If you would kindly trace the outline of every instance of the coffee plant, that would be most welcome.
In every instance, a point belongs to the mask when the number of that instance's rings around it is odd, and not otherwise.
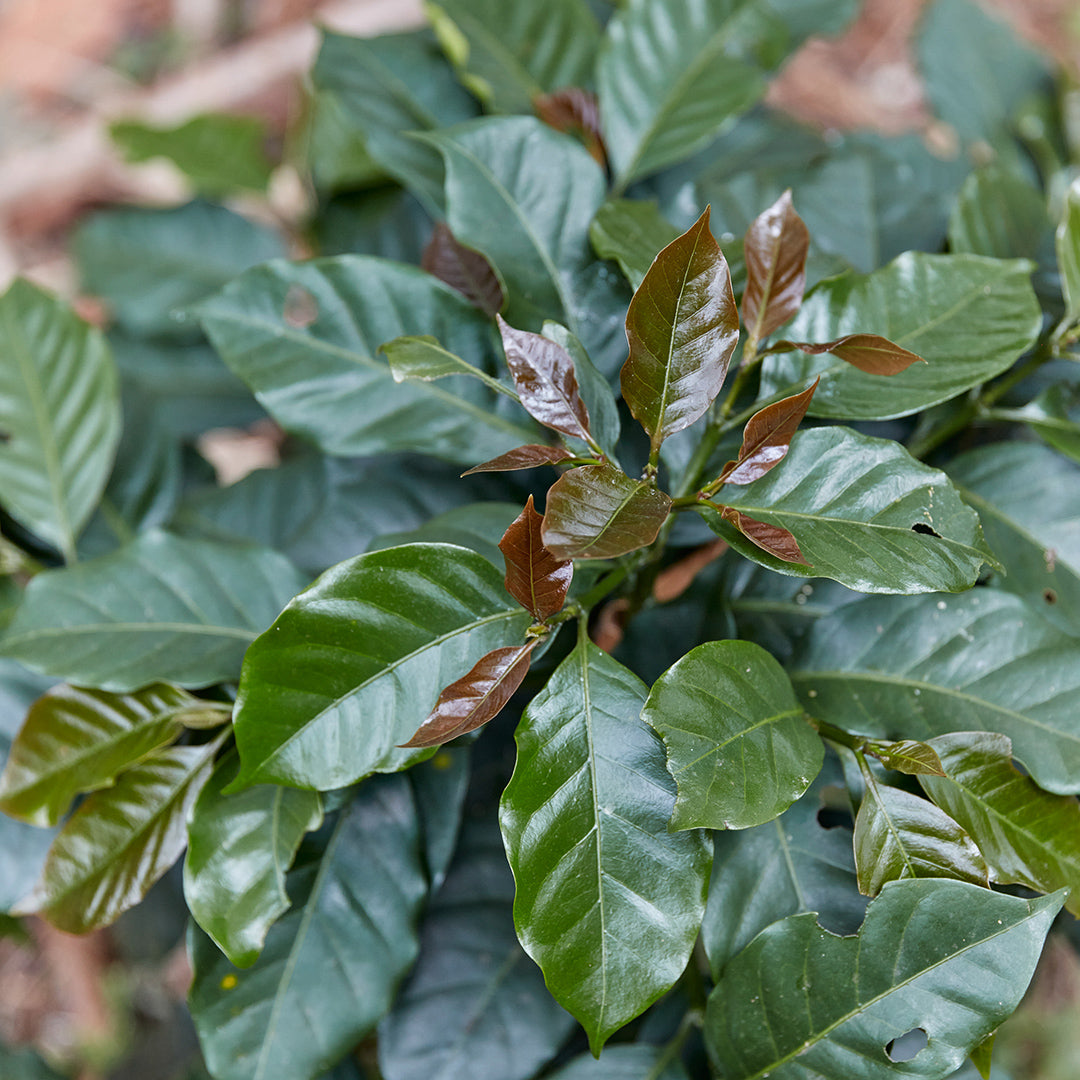
[[[73,242],[84,288],[108,307],[105,332],[24,280],[0,298],[0,501],[4,507],[0,687],[9,747],[0,786],[3,908],[78,934],[113,923],[181,859],[193,969],[190,1006],[209,1073],[218,1080],[384,1077],[388,1080],[630,1080],[989,1076],[994,1033],[1020,1003],[1054,919],[1068,938],[1080,905],[1080,201],[1075,95],[1042,58],[966,0],[937,0],[925,12],[916,47],[938,138],[821,135],[760,104],[771,74],[810,33],[836,33],[855,15],[855,0],[436,1],[426,30],[358,40],[327,32],[311,77],[310,116],[291,153],[310,180],[313,210],[306,235],[286,237],[219,201],[267,182],[243,123],[211,116],[171,132],[117,125],[126,153],[171,156],[209,197],[175,209],[108,208],[85,221]],[[194,448],[202,431],[270,417],[283,434],[282,463],[220,487]],[[194,138],[220,148],[210,164],[192,152]]]

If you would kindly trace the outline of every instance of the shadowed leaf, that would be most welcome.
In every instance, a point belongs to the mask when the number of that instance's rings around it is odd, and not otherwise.
[[[893,742],[871,741],[866,743],[864,749],[878,759],[888,769],[911,775],[918,775],[922,774],[944,776],[945,774],[936,751],[928,743],[907,739]]]
[[[488,461],[475,466],[460,475],[465,476],[476,473],[511,471],[534,468],[546,464],[557,464],[575,456],[572,452],[564,448],[539,444],[530,444],[515,449]]]
[[[789,320],[799,310],[806,287],[806,261],[809,245],[809,231],[793,207],[790,188],[769,208],[752,222],[745,235],[744,248],[747,273],[747,282],[741,305],[741,313],[750,340],[755,342],[762,340]]]
[[[424,249],[421,260],[421,267],[465,296],[472,304],[489,317],[494,317],[503,306],[504,298],[502,287],[491,265],[483,255],[459,243],[445,223],[439,222],[435,226],[431,239]]]
[[[607,160],[601,132],[597,98],[594,93],[579,87],[567,87],[536,97],[533,102],[534,110],[541,120],[557,130],[577,135],[582,138],[591,156],[602,166],[606,166]]]
[[[543,517],[535,510],[531,494],[523,511],[508,528],[498,545],[505,558],[507,591],[540,622],[561,610],[573,575],[573,561],[556,559],[544,546],[542,537]]]
[[[678,230],[664,218],[655,202],[629,199],[610,199],[601,206],[590,224],[589,235],[593,249],[600,258],[615,260],[633,289],[637,290],[658,253],[678,236]]]
[[[793,342],[785,340],[770,348],[769,352],[780,352],[798,350],[811,355],[832,354],[849,363],[867,374],[887,376],[900,373],[916,362],[926,363],[924,358],[877,334],[858,333],[845,336],[834,341],[823,343]]]
[[[785,562],[809,565],[803,556],[796,540],[792,533],[783,527],[755,519],[729,506],[724,506],[721,512],[721,517],[754,543],[758,547]]]

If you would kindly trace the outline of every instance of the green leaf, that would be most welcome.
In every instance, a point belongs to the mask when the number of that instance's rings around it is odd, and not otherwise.
[[[910,775],[944,775],[941,764],[936,752],[928,743],[907,739],[896,741],[871,740],[864,744],[863,750],[877,758],[888,769]]]
[[[969,832],[984,854],[994,881],[1019,883],[1045,893],[1066,886],[1072,891],[1066,908],[1076,915],[1080,910],[1080,807],[1075,798],[1047,793],[1013,766],[1011,741],[1003,735],[980,732],[960,732],[936,737],[931,743],[941,758],[946,777],[919,777],[928,795]]]
[[[599,1060],[588,1054],[583,1054],[573,1059],[563,1067],[547,1075],[547,1080],[687,1080],[687,1074],[680,1058],[669,1054],[666,1047],[638,1043],[614,1045],[607,1048]]]
[[[34,703],[11,747],[6,766],[0,780],[0,810],[35,825],[57,825],[76,795],[111,786],[117,775],[152,752],[172,742],[184,727],[184,713],[208,712],[216,717],[218,725],[228,720],[228,709],[214,709],[176,687],[158,683],[134,694],[121,695],[63,685],[51,689]]]
[[[900,1066],[907,1074],[940,1080],[959,1068],[967,1054],[1013,1011],[1026,989],[1050,924],[1063,901],[1063,893],[1029,902],[962,883],[936,880],[890,882],[870,907],[858,936],[839,939],[818,927],[812,913],[793,916],[765,930],[729,965],[710,996],[706,1022],[706,1041],[712,1062],[730,1080],[802,1080],[809,1077],[857,1075],[863,1080],[887,1080],[899,1071],[887,1052],[892,1040],[920,1027],[930,1038],[913,1063]]]
[[[287,878],[293,908],[271,928],[258,961],[245,971],[234,968],[207,936],[192,928],[189,945],[195,973],[188,1001],[207,1063],[217,1080],[314,1080],[371,1031],[390,1006],[399,983],[417,955],[416,921],[427,889],[421,867],[417,815],[407,779],[388,776],[367,782],[328,831],[323,850],[303,855]]]
[[[533,99],[547,91],[581,84],[589,79],[600,35],[597,21],[584,0],[520,0],[512,5],[496,0],[434,0],[425,6],[437,36],[464,84],[492,111],[508,113],[531,112]]]
[[[821,768],[824,753],[822,742],[808,722],[781,666],[765,650],[748,642],[726,641],[703,643],[674,664],[654,684],[641,716],[660,735],[666,748],[668,769],[676,781],[678,794],[670,827],[674,829],[704,828],[739,829],[759,825],[777,817],[802,795]]]
[[[195,330],[183,311],[254,265],[285,254],[285,246],[277,234],[219,206],[199,200],[177,208],[151,210],[128,208],[98,212],[79,228],[72,242],[83,288],[106,301],[115,319],[124,330],[135,336],[190,337]]]
[[[379,1062],[382,1075],[388,1080],[524,1080],[554,1056],[574,1025],[572,1019],[551,999],[540,972],[518,944],[512,917],[514,886],[497,828],[486,819],[466,823],[457,856],[441,889],[434,897],[422,924],[420,957],[393,1008],[379,1027]]]
[[[949,399],[1002,373],[1035,342],[1041,325],[1041,313],[1029,280],[1032,265],[1023,260],[996,260],[973,255],[931,255],[911,251],[867,276],[850,274],[824,282],[807,299],[796,318],[785,329],[785,336],[799,341],[828,342],[853,333],[876,333],[929,361],[914,365],[886,380],[865,373],[834,357],[790,353],[767,357],[762,370],[761,394],[788,393],[820,374],[821,383],[810,409],[810,415],[842,419],[883,419],[907,415]]]
[[[189,811],[212,770],[214,756],[222,738],[200,746],[172,747],[154,752],[120,775],[114,786],[89,794],[67,821],[52,844],[40,880],[32,892],[11,910],[16,914],[36,913],[68,933],[84,933],[108,924],[139,901],[180,856],[187,841],[185,824]]]
[[[973,171],[961,188],[949,220],[949,247],[954,252],[975,254],[1003,259],[1018,258],[1037,259],[1051,229],[1045,198],[1038,188],[1018,172],[994,163]]]
[[[702,512],[710,526],[742,554],[781,573],[832,578],[859,591],[904,593],[966,590],[974,584],[984,563],[993,560],[983,540],[977,516],[961,500],[945,475],[914,460],[896,442],[868,437],[840,426],[797,431],[782,465],[748,487],[722,490],[722,502],[761,521],[787,529],[794,535],[809,567],[781,561],[762,552],[710,511]]]
[[[319,254],[326,256],[342,254],[368,254],[417,265],[422,261],[424,249],[431,239],[433,226],[432,219],[418,200],[397,184],[384,184],[378,187],[345,192],[322,202],[310,224],[313,241]]]
[[[1080,688],[1080,644],[1040,619],[1013,596],[985,587],[960,597],[869,598],[842,607],[813,626],[789,670],[794,687],[810,714],[853,732],[884,738],[898,734],[921,740],[955,731],[985,730],[1009,735],[1018,757],[1041,787],[1058,792],[1076,792],[1080,785],[1080,722],[1075,705]]]
[[[421,725],[442,689],[493,648],[521,642],[530,618],[505,593],[501,572],[476,553],[443,544],[413,544],[358,556],[331,569],[289,603],[275,623],[248,649],[242,673],[234,727],[242,765],[238,785],[275,782],[325,790],[345,786],[371,773],[396,771],[425,755],[398,749]]]
[[[6,1080],[64,1080],[63,1076],[47,1065],[38,1055],[27,1049],[14,1050],[0,1044],[0,1067]]]
[[[111,469],[121,425],[116,368],[102,335],[79,319],[67,305],[23,279],[16,280],[0,298],[0,486],[4,507],[16,520],[73,561],[77,534],[95,509]]]
[[[544,546],[558,559],[589,558],[613,558],[647,545],[655,539],[670,510],[671,498],[647,482],[633,480],[611,464],[581,466],[564,473],[548,491],[542,533]]]
[[[82,685],[124,693],[163,680],[194,688],[236,678],[244,652],[305,580],[282,555],[252,546],[180,538],[154,529],[114,553],[66,569],[39,573],[31,582],[11,624],[0,643],[0,653],[23,661],[28,667]]]
[[[265,123],[257,117],[208,113],[196,116],[177,126],[162,128],[131,121],[118,121],[110,125],[109,134],[128,162],[138,163],[161,157],[169,159],[191,182],[197,190],[218,195],[237,189],[265,191],[272,171],[272,165],[266,155],[265,145],[268,135]]]
[[[1066,310],[1065,317],[1070,322],[1080,321],[1080,184],[1074,181],[1067,192],[1064,214],[1055,234],[1058,264]]]
[[[672,242],[680,232],[664,218],[655,202],[617,198],[606,201],[598,210],[590,226],[589,235],[594,250],[600,258],[615,260],[633,289],[639,287],[658,252]]]
[[[428,335],[415,335],[396,338],[379,346],[377,351],[386,356],[394,381],[399,383],[408,379],[431,381],[454,375],[467,375],[479,380],[496,392],[518,401],[517,395],[509,388],[481,369],[444,349],[435,337]]]
[[[988,409],[985,414],[987,420],[1004,420],[1024,423],[1047,444],[1074,461],[1080,461],[1080,387],[1068,384],[1054,383],[1042,390],[1022,408],[1010,409],[1001,407]]]
[[[313,87],[307,104],[308,118],[303,130],[305,156],[314,184],[319,191],[327,193],[364,187],[386,181],[388,175],[371,156],[363,142],[363,135],[347,109],[335,93]]]
[[[502,568],[505,562],[503,554],[498,545],[506,530],[519,513],[517,504],[506,502],[484,502],[467,504],[434,516],[414,530],[383,534],[368,546],[368,552],[415,543],[429,543],[452,544],[475,551],[497,567]]]
[[[410,135],[415,132],[433,131],[468,119],[476,114],[476,103],[459,84],[449,64],[442,57],[430,30],[369,38],[349,37],[326,31],[311,77],[316,90],[332,92],[343,114],[341,127],[353,130],[355,142],[360,143],[372,159],[419,198],[429,212],[440,217],[443,204],[443,169],[439,154]]]
[[[302,263],[274,262],[251,271],[199,306],[198,313],[207,333],[231,369],[249,385],[261,403],[283,427],[314,442],[325,454],[356,455],[412,450],[470,465],[529,440],[535,430],[493,412],[490,391],[467,380],[448,390],[441,384],[395,383],[389,366],[375,355],[381,344],[406,335],[431,332],[449,352],[481,361],[491,352],[489,322],[457,293],[421,270],[370,257],[342,256]],[[308,311],[300,321],[289,312],[292,301],[303,301]]]
[[[412,787],[421,823],[421,844],[428,881],[433,892],[442,886],[458,842],[463,813],[463,806],[471,775],[471,746],[443,747],[429,759],[410,768],[406,775]]]
[[[237,776],[239,761],[234,752],[219,762],[194,804],[187,826],[187,849],[183,877],[185,901],[193,918],[236,967],[250,967],[256,960],[272,925],[290,906],[286,891],[286,873],[306,832],[319,828],[323,815],[319,793],[265,784],[231,795],[223,795],[223,788]]]
[[[708,841],[701,832],[669,833],[666,828],[674,803],[673,784],[665,769],[661,747],[639,717],[647,688],[634,675],[584,639],[556,670],[546,687],[527,707],[517,730],[518,758],[515,773],[502,798],[501,825],[517,887],[513,914],[522,946],[542,968],[550,993],[585,1025],[594,1055],[613,1032],[645,1009],[672,985],[687,964],[702,916],[709,859]]]

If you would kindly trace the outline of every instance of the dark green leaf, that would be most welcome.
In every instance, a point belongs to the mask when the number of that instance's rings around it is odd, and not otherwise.
[[[746,232],[743,249],[747,272],[747,282],[740,306],[741,316],[751,342],[758,342],[786,323],[801,307],[806,286],[806,261],[809,245],[809,233],[804,222],[793,209],[790,188],[768,209],[755,218]]]
[[[319,854],[301,860],[287,879],[293,908],[271,928],[258,961],[246,970],[235,969],[208,938],[193,928],[189,945],[195,972],[189,1003],[207,1063],[217,1080],[314,1080],[373,1029],[389,1007],[399,983],[417,955],[416,921],[427,889],[421,867],[417,817],[409,786],[404,776],[372,779],[340,814]]]
[[[918,1027],[930,1037],[908,1074],[939,1080],[957,1069],[969,1053],[1014,1010],[1028,985],[1051,921],[1065,898],[1060,894],[1032,901],[996,894],[966,883],[935,880],[890,882],[870,907],[858,937],[837,938],[819,928],[812,913],[790,917],[761,933],[727,968],[710,997],[705,1036],[712,1061],[728,1080],[750,1080],[770,1076],[777,1080],[857,1075],[863,1080],[887,1080],[899,1072],[887,1050],[893,1040]]]
[[[658,252],[672,242],[680,232],[665,219],[654,202],[626,199],[610,199],[599,208],[590,226],[589,235],[594,250],[600,258],[616,260],[633,290],[639,287]]]
[[[453,544],[473,550],[501,569],[504,565],[504,556],[498,545],[505,532],[518,513],[517,504],[505,502],[485,502],[468,504],[447,511],[429,519],[422,525],[408,532],[388,533],[379,537],[368,546],[369,552],[418,542]]]
[[[80,684],[124,693],[160,680],[196,687],[236,678],[244,651],[305,581],[284,557],[268,550],[249,546],[180,538],[152,529],[114,553],[69,568],[38,574],[28,587],[22,604],[0,644],[0,653],[19,659],[34,669]]]
[[[0,491],[6,512],[45,541],[58,549],[69,562],[74,558],[76,537],[96,506],[106,483],[121,430],[116,368],[102,335],[83,322],[62,302],[23,279],[17,279],[0,298]]]
[[[238,758],[233,752],[219,763],[194,804],[187,827],[188,848],[184,866],[184,897],[193,918],[235,965],[246,968],[255,962],[272,925],[290,906],[286,891],[286,874],[304,834],[319,827],[323,816],[319,793],[271,785],[256,786],[234,795],[224,795],[221,790],[237,776]]]
[[[709,858],[707,841],[700,832],[670,833],[666,830],[674,802],[673,784],[665,769],[661,747],[639,717],[647,688],[633,674],[585,640],[562,662],[543,691],[528,705],[517,731],[518,759],[514,775],[502,798],[501,824],[517,886],[514,908],[515,925],[524,948],[540,966],[553,997],[584,1024],[596,1055],[610,1034],[637,1015],[672,985],[686,965],[701,921]]]
[[[422,847],[429,886],[433,892],[443,883],[457,844],[463,814],[464,802],[471,775],[470,746],[443,747],[430,759],[411,767],[406,774],[412,788],[420,819]]]
[[[554,465],[574,457],[574,453],[566,448],[540,444],[529,444],[514,449],[491,460],[475,466],[465,471],[462,476],[488,472],[514,471],[534,468],[545,464]]]
[[[850,274],[825,282],[808,297],[796,319],[786,329],[786,336],[801,342],[830,342],[849,334],[876,333],[929,361],[914,365],[884,381],[834,357],[813,358],[800,352],[767,357],[762,371],[762,394],[786,392],[820,374],[822,381],[810,410],[811,415],[844,419],[881,419],[907,415],[953,397],[1005,371],[1036,340],[1042,318],[1029,280],[1032,264],[1019,260],[996,260],[973,255],[935,255],[908,253],[868,276]]]
[[[817,620],[790,669],[792,681],[809,713],[851,731],[878,737],[897,735],[923,740],[950,732],[980,730],[1003,733],[1011,738],[1017,755],[1040,785],[1054,792],[1075,792],[1080,786],[1080,720],[1075,705],[1080,688],[1080,645],[1042,620],[1016,598],[993,589],[977,589],[959,598],[914,597],[901,599],[870,598],[839,608],[833,615]]]
[[[424,249],[421,261],[421,267],[464,295],[472,304],[490,318],[502,309],[505,300],[501,285],[491,266],[483,256],[459,243],[445,223],[437,223],[430,240]]]
[[[325,790],[345,786],[373,772],[395,771],[416,760],[419,753],[396,748],[412,736],[433,706],[441,690],[493,648],[521,642],[530,618],[506,595],[501,573],[480,555],[448,545],[415,544],[368,553],[337,565],[289,603],[272,627],[250,647],[244,661],[234,727],[242,764],[239,784],[277,782]]]
[[[699,645],[665,672],[653,685],[641,717],[657,731],[665,744],[668,767],[679,789],[670,828],[743,829],[775,819],[803,794],[823,764],[823,743],[806,720],[784,671],[773,657],[750,642],[724,641]]]
[[[531,494],[523,511],[507,529],[499,544],[505,560],[506,572],[505,585],[507,590],[539,623],[562,609],[573,575],[573,562],[556,559],[544,548],[541,533],[544,518],[535,510]]]
[[[907,739],[896,741],[873,740],[866,743],[863,749],[874,756],[888,769],[910,775],[944,775],[940,761],[935,750],[928,743]]]
[[[622,1044],[608,1047],[599,1060],[588,1054],[583,1054],[573,1059],[562,1068],[548,1075],[547,1080],[687,1080],[687,1074],[678,1056],[670,1057],[664,1047],[640,1044]]]
[[[1019,172],[992,163],[972,172],[961,189],[949,221],[949,247],[954,252],[964,252],[1004,259],[1038,257],[1051,230],[1044,194]]]
[[[634,481],[610,464],[581,466],[564,473],[548,491],[543,526],[543,544],[557,559],[590,558],[612,558],[647,545],[654,540],[670,509],[670,497],[645,481]]]
[[[1064,215],[1056,231],[1056,247],[1067,319],[1072,323],[1080,319],[1080,186],[1075,181],[1067,193]]]
[[[1017,409],[995,408],[986,410],[987,419],[1023,422],[1048,445],[1074,461],[1080,461],[1080,387],[1055,383],[1039,392],[1027,405]]]
[[[723,384],[739,334],[739,321],[726,260],[710,231],[708,207],[694,225],[659,253],[634,295],[625,320],[630,355],[621,372],[622,394],[631,412],[649,434],[654,452],[668,436],[689,426],[706,412]]]
[[[313,87],[308,102],[308,121],[304,128],[306,159],[315,185],[322,192],[333,192],[377,184],[388,179],[388,173],[372,158],[364,144],[362,132],[348,110],[335,93]],[[370,252],[392,257],[388,252]],[[370,194],[369,190],[363,192],[364,197]]]

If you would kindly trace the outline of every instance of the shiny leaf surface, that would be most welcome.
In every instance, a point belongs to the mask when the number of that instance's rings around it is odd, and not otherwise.
[[[941,763],[935,750],[928,743],[907,739],[896,741],[868,741],[863,749],[874,756],[888,769],[910,775],[944,775]]]
[[[589,237],[594,250],[599,257],[616,261],[633,289],[638,288],[659,251],[669,245],[679,235],[678,230],[663,217],[655,202],[629,199],[610,199],[599,208],[590,226]]]
[[[786,190],[775,203],[752,222],[744,239],[744,255],[746,263],[747,281],[741,304],[741,315],[751,341],[758,342],[782,326],[799,310],[806,287],[806,261],[810,237],[805,224],[793,208],[790,190]]]
[[[435,225],[431,239],[423,251],[421,267],[463,295],[476,307],[490,318],[500,311],[504,302],[502,287],[490,264],[483,256],[459,243],[445,223],[440,222]]]
[[[876,334],[850,334],[831,342],[818,343],[781,341],[774,347],[777,352],[795,349],[810,355],[830,354],[845,361],[866,374],[884,376],[896,375],[918,362],[926,362],[921,357]]]
[[[790,531],[783,527],[751,517],[730,506],[726,506],[721,509],[721,518],[767,554],[784,563],[809,565],[803,555],[796,539]]]
[[[540,623],[563,607],[573,575],[573,561],[556,559],[543,545],[542,533],[543,517],[535,510],[531,494],[523,511],[508,528],[499,544],[505,560],[506,572],[505,584],[508,592]]]
[[[574,457],[573,452],[561,447],[539,444],[529,444],[517,448],[465,471],[462,476],[486,472],[514,471],[533,468],[543,465],[554,465]]]

